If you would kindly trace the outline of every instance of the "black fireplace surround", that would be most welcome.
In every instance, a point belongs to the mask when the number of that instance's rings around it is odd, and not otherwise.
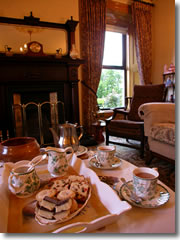
[[[15,137],[14,121],[12,107],[14,103],[13,100],[13,95],[18,93],[21,97],[21,104],[25,104],[28,102],[32,102],[41,103],[45,101],[49,101],[49,93],[56,92],[58,100],[64,102],[65,120],[72,123],[79,122],[79,111],[78,88],[78,66],[83,63],[83,60],[77,59],[74,60],[67,56],[57,59],[53,56],[33,57],[16,54],[12,56],[6,56],[2,53],[0,56],[0,129],[3,135],[3,139],[6,139],[7,129],[9,133],[9,137]]]

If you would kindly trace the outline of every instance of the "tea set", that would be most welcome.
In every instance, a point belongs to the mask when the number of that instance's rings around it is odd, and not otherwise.
[[[157,183],[159,175],[157,168],[140,167],[136,167],[132,173],[132,180],[127,182],[122,176],[120,179],[121,181],[118,183],[123,183],[120,188],[121,189],[116,188],[115,190],[117,191],[121,198],[127,201],[131,204],[143,208],[155,208],[160,206],[166,203],[169,199],[170,195],[166,188],[161,185]],[[116,147],[114,146],[101,146],[97,147],[97,154],[89,160],[90,166],[104,170],[111,170],[120,166],[122,162],[121,159],[115,157]]]
[[[39,149],[44,153],[35,157],[30,161],[24,160],[15,163],[13,168],[10,173],[8,181],[9,190],[18,197],[21,198],[29,197],[35,193],[40,187],[40,180],[35,168],[38,164],[46,158],[48,159],[47,169],[51,176],[54,177],[62,176],[66,174],[74,153],[78,151],[79,141],[83,134],[82,127],[79,127],[80,131],[80,135],[78,136],[76,130],[78,128],[76,124],[71,124],[67,123],[60,125],[55,129],[53,128],[50,129],[53,135],[55,147],[48,147]],[[136,167],[132,174],[133,180],[128,182],[123,178],[121,178],[122,185],[118,191],[120,196],[127,201],[132,204],[139,207],[156,207],[161,205],[168,201],[169,197],[168,191],[162,186],[157,183],[159,175],[157,169],[145,167]],[[102,145],[97,147],[97,153],[89,159],[89,165],[98,169],[107,170],[116,168],[122,165],[122,160],[115,156],[116,150],[116,146],[110,146]]]
[[[62,176],[67,172],[70,161],[74,152],[71,146],[64,149],[57,148],[53,147],[48,147],[44,149],[43,149],[45,153],[36,157],[31,161],[27,161],[27,160],[20,161],[14,164],[14,166],[11,171],[9,176],[8,181],[9,190],[18,197],[21,198],[29,197],[31,196],[39,189],[40,185],[40,181],[39,177],[36,172],[35,167],[38,164],[42,161],[47,157],[48,157],[48,165],[47,167],[49,172],[53,177]],[[67,154],[67,152],[71,152],[71,154]]]
[[[65,148],[69,146],[71,146],[75,152],[77,151],[79,146],[79,142],[83,135],[83,130],[82,126],[78,126],[77,124],[73,124],[69,123],[67,121],[65,122],[67,123],[58,125],[54,128],[50,128],[50,130],[53,136],[55,147]],[[80,131],[80,135],[78,136],[77,132],[78,128]]]
[[[116,147],[114,146],[109,146],[104,145],[97,147],[97,153],[90,158],[89,161],[90,166],[94,167],[99,169],[106,170],[114,169],[120,166],[122,162],[119,158],[115,156],[116,151]]]
[[[78,150],[79,145],[79,141],[83,134],[83,130],[81,126],[79,127],[75,124],[71,124],[67,122],[64,124],[59,125],[55,128],[50,129],[53,135],[55,147],[51,147],[41,148],[36,157],[35,157],[30,161],[19,161],[15,163],[13,168],[10,173],[9,179],[8,180],[8,184],[10,191],[18,197],[22,198],[31,196],[35,192],[37,191],[40,185],[40,180],[36,172],[35,167],[38,164],[42,161],[47,157],[48,159],[48,163],[47,168],[52,177],[62,176],[65,175],[67,171],[74,152]],[[79,138],[76,131],[80,127],[80,133]],[[39,156],[40,151],[44,154]],[[11,139],[8,140],[11,141]]]

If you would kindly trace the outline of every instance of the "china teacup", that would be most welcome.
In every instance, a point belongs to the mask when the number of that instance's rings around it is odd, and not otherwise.
[[[158,179],[159,174],[156,168],[139,167],[139,168],[134,169],[133,174],[133,183],[134,193],[139,197],[140,197],[145,200],[152,199],[154,196],[156,192],[157,181]]]
[[[15,164],[10,173],[8,180],[8,186],[10,191],[18,197],[21,198],[29,197],[32,195],[39,189],[40,185],[40,180],[38,176],[34,167],[30,167],[29,162],[30,161],[19,161],[19,162]]]
[[[103,145],[105,146],[101,146],[97,147],[97,158],[99,162],[103,167],[107,167],[112,166],[112,165],[114,162],[114,156],[116,149],[116,147],[115,146],[111,146]]]
[[[51,175],[55,177],[60,176],[61,176],[65,175],[68,170],[69,165],[70,161],[72,158],[74,151],[72,147],[68,147],[64,149],[62,148],[48,147],[44,149],[47,152],[48,156],[48,170]],[[69,152],[71,152],[70,154],[66,154]]]

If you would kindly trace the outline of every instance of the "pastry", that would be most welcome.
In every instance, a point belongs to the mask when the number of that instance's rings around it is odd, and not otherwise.
[[[44,197],[48,196],[46,197],[51,197],[56,196],[54,195],[58,192],[56,190],[52,189],[46,189],[41,191],[36,195],[36,199],[39,203],[40,202],[44,199]]]
[[[76,196],[75,192],[69,189],[65,190],[63,190],[60,192],[59,193],[57,196],[58,199],[60,200],[64,200],[68,198],[75,198],[75,194]]]
[[[82,176],[72,175],[64,179],[53,179],[48,186],[48,189],[41,190],[36,196],[37,204],[35,212],[35,216],[37,221],[41,224],[49,224],[53,223],[66,221],[66,220],[71,218],[77,214],[86,204],[90,196],[90,186],[88,181]]]

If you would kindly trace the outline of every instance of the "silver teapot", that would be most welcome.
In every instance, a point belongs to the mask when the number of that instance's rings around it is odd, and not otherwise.
[[[82,126],[77,126],[77,124],[73,124],[66,122],[65,124],[61,124],[59,125],[55,128],[50,128],[50,130],[53,136],[55,147],[65,148],[71,146],[75,152],[78,150],[79,145],[79,141],[83,135],[83,130]],[[80,134],[78,137],[77,133],[77,129],[79,128],[80,130]]]

